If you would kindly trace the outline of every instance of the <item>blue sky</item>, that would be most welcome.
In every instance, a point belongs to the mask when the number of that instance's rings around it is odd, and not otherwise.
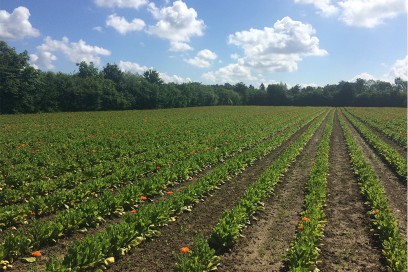
[[[288,84],[317,85],[335,84],[342,80],[351,81],[358,77],[392,81],[398,76],[407,79],[407,1],[403,0],[237,0],[186,0],[182,1],[158,0],[73,0],[69,1],[49,0],[26,1],[22,0],[0,0],[0,38],[20,52],[26,49],[30,55],[32,65],[42,70],[60,71],[68,73],[76,72],[76,64],[81,61],[94,62],[100,69],[108,63],[115,63],[124,71],[140,73],[149,68],[159,71],[164,80],[178,82],[192,81],[206,84],[242,82],[256,86],[283,81]]]

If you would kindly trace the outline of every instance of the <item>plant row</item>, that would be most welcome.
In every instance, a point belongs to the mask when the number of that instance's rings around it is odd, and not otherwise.
[[[141,196],[157,194],[167,186],[172,177],[161,176],[157,175],[150,179],[141,181],[136,184],[127,186],[119,189],[114,195],[105,191],[99,198],[83,203],[75,208],[62,212],[52,221],[39,223],[35,221],[32,226],[27,230],[9,234],[5,236],[3,246],[3,258],[10,260],[28,253],[31,249],[40,247],[53,241],[87,226],[103,221],[103,218],[114,214],[123,212],[123,210],[128,209],[135,208]],[[282,133],[277,133],[277,139],[282,141],[292,133],[298,129],[302,124],[299,122],[286,130]],[[261,143],[261,144],[254,149],[258,150],[270,142]],[[244,153],[237,155],[242,161],[245,157]],[[232,161],[232,163],[237,160],[233,158],[227,161]]]
[[[407,245],[402,236],[398,227],[398,224],[392,212],[388,206],[388,202],[387,197],[378,177],[370,164],[366,160],[361,149],[354,139],[347,124],[342,117],[340,119],[355,174],[358,178],[361,191],[366,200],[370,210],[369,214],[371,222],[374,227],[380,241],[383,249],[382,251],[387,261],[390,271],[407,271]]]
[[[216,167],[208,174],[194,183],[189,185],[180,193],[172,194],[166,199],[160,200],[149,205],[142,206],[133,214],[126,214],[122,223],[110,226],[105,230],[96,234],[91,236],[87,236],[84,240],[75,242],[69,249],[63,260],[51,258],[47,265],[47,271],[76,271],[90,269],[106,265],[106,259],[112,257],[117,258],[124,254],[148,237],[158,233],[158,228],[174,220],[177,214],[190,209],[193,204],[199,201],[207,194],[232,177],[240,173],[256,160],[264,156],[288,139],[288,138],[302,126],[275,137],[268,141],[260,144],[247,152],[238,155]]]
[[[363,124],[355,118],[349,113],[345,112],[344,114],[369,145],[373,147],[380,156],[382,158],[393,168],[400,179],[406,181],[407,175],[407,159],[402,157],[398,152],[387,144]]]
[[[159,193],[168,186],[173,184],[180,179],[187,179],[188,175],[194,173],[187,171],[198,170],[197,162],[191,160],[180,164],[179,168],[163,170],[150,178],[139,181],[133,185],[126,186],[119,189],[114,195],[109,191],[103,191],[98,198],[88,201],[83,201],[73,209],[69,209],[58,214],[53,221],[38,222],[35,219],[26,230],[15,233],[10,233],[5,235],[4,243],[6,248],[14,248],[21,244],[23,248],[34,246],[37,247],[50,243],[61,237],[74,232],[84,227],[96,225],[102,221],[107,217],[122,213],[124,210],[133,208],[139,200],[138,196],[146,195],[150,196]],[[303,124],[306,119],[301,119],[293,123],[278,126],[274,137],[284,131],[286,135],[296,130]],[[105,184],[109,186],[115,185],[113,180]],[[7,258],[22,255],[16,252]],[[49,197],[58,196],[58,191]],[[30,242],[27,244],[24,240],[29,238]],[[16,250],[5,250],[13,252]]]
[[[361,121],[385,135],[392,140],[404,148],[407,148],[407,133],[406,128],[407,124],[406,109],[396,109],[384,108],[380,109],[376,108],[346,108],[347,112],[348,112],[357,118]]]
[[[220,219],[206,243],[198,238],[193,239],[200,242],[195,242],[192,249],[192,253],[180,256],[175,269],[177,271],[203,271],[208,271],[209,269],[218,266],[213,260],[219,260],[214,254],[224,252],[232,248],[239,238],[242,230],[249,223],[251,218],[256,211],[262,209],[264,205],[263,202],[273,191],[275,186],[280,180],[291,164],[301,152],[306,144],[322,123],[324,116],[313,124],[297,139],[286,149],[284,153],[271,164],[260,176],[254,183],[249,186],[238,204],[233,209],[225,211],[223,215]],[[206,254],[200,255],[201,251]],[[211,257],[209,253],[213,253]]]
[[[294,240],[289,248],[286,258],[288,269],[290,271],[314,271],[319,254],[318,245],[323,234],[325,217],[324,208],[326,201],[327,179],[329,168],[330,140],[332,132],[334,111],[332,112],[327,123],[321,140],[317,152],[306,186],[307,193],[306,194],[303,209],[299,217],[299,224],[296,226],[297,232]]]
[[[275,115],[284,116],[284,111],[280,109],[267,112],[256,108],[252,112],[244,110],[253,119],[239,117],[239,111],[231,111],[226,117],[220,109],[214,109],[209,115],[207,110],[200,114],[205,118],[192,118],[187,114],[173,115],[171,111],[151,112],[143,112],[77,113],[34,115],[3,118],[4,126],[0,126],[0,188],[13,187],[24,187],[34,181],[54,179],[72,172],[82,173],[97,165],[113,161],[121,161],[138,154],[152,151],[165,152],[167,148],[174,148],[178,143],[185,144],[190,143],[192,148],[197,144],[201,145],[220,146],[226,141],[235,140],[238,132],[246,141],[253,130],[257,131],[261,138],[267,135],[268,126],[260,126],[264,119],[262,115],[258,116],[255,114],[266,112],[269,118],[275,119]],[[300,110],[293,108],[293,113]]]
[[[79,203],[83,203],[85,199],[97,197],[105,191],[114,189],[125,186],[129,184],[138,183],[146,179],[142,171],[145,166],[136,166],[133,167],[125,166],[118,168],[113,175],[97,178],[86,183],[81,184],[72,189],[62,189],[48,195],[31,197],[27,202],[21,205],[13,205],[0,208],[0,227],[3,228],[25,222],[28,223],[27,219],[40,216],[54,212],[61,209],[76,207]],[[153,178],[161,180],[161,184],[186,179],[194,173],[199,171],[210,165],[223,160],[237,152],[241,152],[246,145],[237,141],[237,143],[228,145],[189,156],[182,154],[174,153],[169,156],[168,161],[159,161],[161,166],[160,170],[156,170]],[[297,118],[293,123],[286,124],[292,120],[289,118],[283,121],[276,122],[274,127],[275,133],[285,129],[295,123],[302,123],[304,119]],[[171,165],[167,165],[171,161]]]

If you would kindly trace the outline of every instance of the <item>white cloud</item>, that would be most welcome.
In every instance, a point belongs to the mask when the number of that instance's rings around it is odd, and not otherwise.
[[[243,61],[238,61],[238,63],[230,64],[215,71],[208,72],[203,74],[202,77],[208,81],[221,84],[226,83],[231,83],[231,84],[240,82],[257,81],[258,79],[257,77],[252,75],[250,68],[244,65]]]
[[[94,28],[93,26],[93,30],[97,31],[98,32],[103,32],[103,27],[99,26],[95,26]]]
[[[20,40],[26,37],[38,37],[40,34],[39,30],[33,28],[29,20],[30,14],[29,10],[25,7],[21,6],[16,8],[15,8],[11,14],[4,10],[0,10],[0,39],[11,40]]]
[[[295,3],[306,4],[313,4],[318,10],[318,14],[319,14],[326,17],[331,16],[337,14],[339,10],[338,7],[337,7],[331,3],[331,0],[295,0]]]
[[[106,21],[106,25],[111,27],[113,28],[121,34],[123,35],[127,33],[128,32],[134,31],[138,31],[142,30],[145,26],[145,22],[143,20],[136,18],[129,22],[123,17],[118,16],[115,14],[111,14],[113,15],[109,15]]]
[[[48,36],[44,39],[44,43],[37,47],[37,54],[33,54],[32,57],[33,64],[41,66],[49,69],[53,68],[52,62],[57,59],[53,52],[59,52],[63,54],[70,62],[74,63],[78,63],[82,61],[88,62],[92,62],[96,65],[100,65],[100,56],[108,56],[112,53],[110,51],[101,47],[88,45],[86,42],[81,39],[77,42],[70,42],[68,38],[64,36],[62,40],[54,40]]]
[[[119,69],[125,72],[129,72],[134,73],[143,74],[143,72],[151,68],[144,66],[142,66],[136,63],[128,61],[120,61],[118,65]]]
[[[170,51],[184,51],[193,49],[188,43],[190,42],[190,38],[194,36],[202,36],[205,26],[203,21],[197,18],[197,12],[192,8],[188,8],[184,1],[174,1],[172,6],[160,9],[153,3],[148,4],[148,9],[153,16],[158,22],[153,26],[149,26],[148,33],[170,41],[171,44]]]
[[[353,82],[357,80],[357,79],[372,80],[376,80],[376,78],[372,75],[366,72],[364,72],[362,73],[357,75],[350,80]]]
[[[402,79],[407,81],[408,79],[408,55],[403,59],[397,60],[393,65],[388,74],[385,76],[389,81],[394,82],[394,79],[398,77],[399,77]]]
[[[120,61],[118,65],[119,69],[125,72],[137,73],[138,74],[143,74],[146,70],[153,69],[152,67],[143,66],[137,63],[132,62],[128,61]],[[160,77],[163,81],[167,83],[169,82],[182,83],[187,82],[191,82],[191,78],[184,78],[180,76],[176,75],[169,75],[166,73],[158,72]]]
[[[387,19],[393,18],[402,13],[407,13],[407,0],[348,0],[346,1],[341,1],[337,4],[343,9],[340,17],[347,25],[361,27],[372,28],[383,23]]]
[[[168,75],[167,73],[163,73],[159,72],[159,75],[162,80],[167,83],[172,82],[179,84],[184,83],[191,82],[193,81],[189,78],[184,78],[180,76],[176,75]]]
[[[291,72],[297,70],[297,63],[301,60],[303,56],[323,56],[327,54],[327,51],[319,48],[319,39],[314,35],[315,31],[311,25],[305,24],[299,21],[293,21],[290,17],[286,17],[277,21],[272,28],[266,27],[263,29],[254,29],[252,28],[248,31],[237,32],[229,36],[228,42],[243,49],[245,54],[243,58],[246,66],[263,71],[287,71]]]
[[[201,68],[205,68],[210,66],[212,61],[216,60],[217,58],[217,54],[208,49],[204,49],[204,50],[199,51],[196,56],[196,57],[184,60],[188,63],[194,66]]]
[[[111,7],[128,8],[132,8],[137,9],[145,5],[150,1],[147,0],[94,0],[94,2],[97,6],[104,7]]]

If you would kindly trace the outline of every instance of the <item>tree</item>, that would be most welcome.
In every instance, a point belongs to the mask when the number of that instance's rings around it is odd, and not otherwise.
[[[76,75],[82,78],[97,77],[98,75],[98,69],[95,67],[93,62],[88,63],[84,61],[80,61],[82,62],[75,64],[79,67],[79,71]]]
[[[147,70],[143,73],[143,77],[149,82],[153,84],[159,84],[159,85],[164,83],[162,79],[160,77],[159,73],[157,71],[150,69],[148,70]]]
[[[124,74],[119,68],[116,64],[110,65],[112,64],[107,63],[107,65],[103,68],[102,73],[104,77],[104,78],[112,80],[115,84],[119,84],[122,79],[123,79],[124,75]]]

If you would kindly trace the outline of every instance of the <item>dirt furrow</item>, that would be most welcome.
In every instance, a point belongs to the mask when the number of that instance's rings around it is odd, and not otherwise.
[[[246,271],[250,272],[261,271],[278,271],[282,269],[284,264],[283,261],[287,250],[294,236],[298,218],[298,214],[302,207],[304,201],[305,191],[305,185],[313,163],[319,142],[322,136],[324,125],[322,125],[307,144],[301,155],[297,158],[276,188],[275,192],[265,202],[265,210],[255,216],[259,219],[254,222],[243,231],[243,236],[234,247],[231,252],[223,255],[218,271]]]
[[[363,198],[361,196],[359,187],[353,173],[344,138],[337,114],[336,113],[331,141],[327,195],[325,212],[327,217],[327,222],[325,226],[324,237],[321,247],[320,263],[317,267],[322,271],[386,271],[380,249],[374,243],[372,232],[370,232],[370,224]]]
[[[130,254],[126,256],[113,265],[109,270],[114,271],[171,271],[176,261],[176,255],[179,251],[181,247],[190,245],[194,236],[199,233],[208,236],[226,209],[230,209],[237,203],[244,193],[248,185],[255,181],[258,177],[283,151],[287,145],[283,144],[265,157],[257,162],[242,173],[226,183],[204,200],[193,207],[192,212],[181,214],[178,219],[161,230],[161,234],[157,237],[143,243]],[[300,130],[292,137],[287,141],[292,141],[300,135],[306,127]]]
[[[347,122],[351,132],[354,138],[361,148],[366,159],[374,169],[380,179],[381,184],[384,188],[386,193],[390,209],[392,210],[395,216],[402,234],[403,234],[405,239],[407,238],[407,190],[406,183],[402,184],[398,177],[381,159],[375,152],[365,141],[349,122]]]

